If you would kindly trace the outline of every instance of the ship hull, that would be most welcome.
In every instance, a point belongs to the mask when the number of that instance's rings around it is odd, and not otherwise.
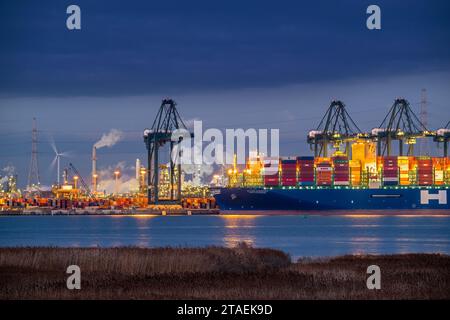
[[[217,188],[213,193],[220,210],[227,211],[322,211],[339,210],[343,211],[354,210],[375,210],[379,212],[385,210],[438,210],[442,213],[450,214],[449,196],[450,190],[446,188],[434,188],[374,189],[350,189],[340,188],[306,189],[296,188],[288,189],[276,188],[272,189],[256,188]]]

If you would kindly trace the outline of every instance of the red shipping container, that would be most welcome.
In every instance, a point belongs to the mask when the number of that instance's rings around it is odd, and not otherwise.
[[[398,163],[396,162],[385,162],[384,164],[383,162],[383,167],[397,167],[398,165]]]

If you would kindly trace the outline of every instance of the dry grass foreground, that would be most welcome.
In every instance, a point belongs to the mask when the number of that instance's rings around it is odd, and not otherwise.
[[[375,256],[346,256],[328,259],[302,260],[296,263],[291,263],[290,257],[282,252],[270,249],[257,249],[242,246],[232,249],[215,247],[205,248],[166,248],[144,249],[131,247],[119,248],[0,248],[0,299],[450,299],[450,256],[419,254]],[[368,290],[366,286],[366,269],[371,263],[381,267],[381,290]],[[66,285],[66,267],[73,264],[81,267],[81,290],[67,290]]]

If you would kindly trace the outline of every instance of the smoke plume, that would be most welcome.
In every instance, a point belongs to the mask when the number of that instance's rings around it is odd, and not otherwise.
[[[14,175],[15,169],[15,167],[11,165],[7,165],[7,166],[2,169],[2,170],[5,174],[5,175],[9,176]]]
[[[105,134],[102,135],[101,139],[94,144],[94,146],[98,149],[104,147],[110,147],[114,145],[123,138],[123,132],[119,130],[115,129],[111,129],[109,133]]]
[[[98,170],[99,179],[98,190],[100,191],[104,191],[108,194],[114,193],[116,184],[115,179],[113,172],[117,169],[121,172],[120,177],[118,180],[118,193],[127,193],[139,190],[139,182],[135,178],[134,174],[135,168],[134,166],[127,166],[125,162],[121,161],[114,166],[109,166],[105,168]]]
[[[10,176],[14,175],[15,171],[15,167],[11,165],[8,165],[2,169],[3,174],[0,173],[0,189],[8,180],[9,176]]]

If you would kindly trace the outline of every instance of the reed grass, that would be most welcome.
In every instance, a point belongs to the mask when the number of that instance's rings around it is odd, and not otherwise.
[[[40,247],[18,248],[0,248],[0,299],[450,299],[450,257],[446,255],[428,254],[365,256],[345,256],[333,258],[307,259],[292,262],[288,254],[272,249],[258,249],[241,245],[235,248],[210,247],[206,248],[160,248],[148,249],[132,247],[110,248],[58,248]],[[382,290],[368,290],[366,286],[366,268],[372,264],[380,265],[382,273]],[[67,290],[65,269],[72,264],[80,266],[82,290]]]

